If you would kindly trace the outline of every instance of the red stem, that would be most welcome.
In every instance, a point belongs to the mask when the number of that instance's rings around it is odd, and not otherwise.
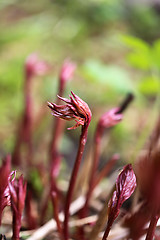
[[[51,194],[51,198],[54,210],[54,218],[56,222],[57,226],[57,229],[59,233],[60,239],[64,239],[61,237],[63,236],[62,234],[62,230],[61,223],[59,219],[59,215],[58,202],[58,197],[56,192],[52,192]]]
[[[106,240],[108,236],[110,231],[115,218],[113,217],[115,216],[112,217],[109,219],[108,220],[106,229],[103,236],[102,240]]]
[[[157,223],[157,222],[159,218],[156,214],[154,215],[153,215],[149,226],[146,238],[146,240],[153,240],[154,235]]]
[[[93,186],[95,175],[96,170],[98,165],[100,154],[100,149],[101,137],[98,135],[100,135],[98,129],[98,127],[97,127],[94,144],[94,156],[91,170],[89,182],[89,186],[88,191],[86,195],[86,199],[83,209],[81,211],[81,217],[85,217],[87,214],[88,207],[89,201],[93,191]]]
[[[107,227],[104,233],[102,240],[106,240],[108,236],[111,229],[111,226],[113,225],[108,225],[107,223]]]
[[[18,212],[17,214],[15,213],[13,213],[13,233],[12,240],[19,240],[20,239],[19,235],[21,226],[21,216],[18,216]]]
[[[31,112],[31,107],[32,103],[31,96],[31,85],[32,75],[31,75],[26,72],[25,74],[24,93],[24,100],[25,108],[24,110],[22,122],[20,123],[20,127],[18,132],[16,142],[12,160],[13,164],[19,166],[21,165],[21,158],[20,154],[22,142],[23,144],[25,141],[28,146],[27,153],[27,165],[30,166],[32,157],[31,158],[32,152],[32,139],[31,141],[32,136],[31,135],[32,129],[31,123],[32,125]]]
[[[74,166],[71,177],[68,190],[67,193],[65,205],[65,209],[64,228],[64,240],[68,240],[69,238],[68,222],[69,220],[69,211],[71,202],[74,189],[78,172],[80,165],[81,161],[85,146],[87,140],[88,128],[89,124],[87,125],[85,125],[82,129],[82,133],[80,137],[79,146],[77,155]]]

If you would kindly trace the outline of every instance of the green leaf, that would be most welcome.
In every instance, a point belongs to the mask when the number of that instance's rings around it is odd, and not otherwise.
[[[118,92],[123,92],[134,91],[134,89],[130,79],[126,71],[115,65],[107,65],[107,66],[100,62],[96,60],[88,60],[84,65],[82,70],[85,77],[92,82],[98,83],[98,84],[107,86]]]
[[[132,53],[128,54],[127,59],[128,63],[132,66],[139,69],[144,70],[149,70],[152,65],[152,63],[151,58],[149,54],[144,54],[140,52],[136,53]]]
[[[145,52],[149,52],[150,51],[150,47],[149,44],[146,43],[146,42],[139,38],[127,35],[123,35],[121,38],[123,43],[131,49],[135,51]]]
[[[149,70],[152,65],[151,49],[149,45],[144,41],[141,39],[131,36],[122,36],[122,40],[125,44],[128,47],[133,51],[127,55],[127,60],[131,66],[135,67],[139,69],[145,70]]]
[[[154,77],[150,76],[151,77],[147,77],[140,82],[139,87],[138,87],[140,92],[146,95],[155,95],[159,93],[160,91],[160,79],[158,79]]]
[[[153,65],[159,68],[160,68],[160,39],[159,39],[155,41],[152,48],[152,57]]]

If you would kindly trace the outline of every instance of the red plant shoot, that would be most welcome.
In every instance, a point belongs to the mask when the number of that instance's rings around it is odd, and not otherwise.
[[[125,201],[131,196],[134,191],[136,187],[136,177],[132,168],[132,166],[133,165],[129,164],[125,166],[122,171],[119,175],[116,181],[116,189],[113,193],[112,197],[109,202],[108,205],[108,220],[106,229],[103,237],[102,240],[106,240],[108,236],[109,232],[114,221],[117,217],[119,213],[121,207],[124,201]]]
[[[8,155],[7,158],[4,160],[0,169],[0,174],[1,178],[0,185],[0,226],[1,224],[2,213],[4,208],[4,207],[8,205],[8,196],[7,198],[5,191],[6,193],[6,189],[8,185],[8,179],[10,171],[11,166],[10,165],[10,158]]]
[[[76,124],[72,127],[67,129],[74,129],[80,126],[82,126],[82,130],[80,138],[78,151],[71,177],[68,190],[67,193],[65,207],[64,231],[64,240],[68,240],[69,236],[68,228],[69,212],[70,205],[72,198],[74,188],[77,177],[78,172],[82,157],[84,149],[87,139],[88,132],[88,128],[90,123],[92,114],[87,104],[80,98],[72,92],[71,91],[70,99],[63,98],[59,97],[60,99],[66,103],[66,105],[57,105],[53,103],[48,103],[48,105],[51,109],[53,115],[60,118],[68,121],[75,120]]]
[[[59,151],[59,147],[63,132],[64,128],[64,123],[60,118],[56,118],[54,122],[53,123],[53,130],[51,142],[49,148],[49,167],[50,175],[51,189],[50,189],[48,194],[46,194],[46,198],[42,206],[42,213],[40,218],[40,222],[42,223],[44,218],[44,215],[46,214],[48,199],[49,201],[49,196],[50,194],[52,198],[52,196],[51,192],[54,190],[58,196],[59,199],[61,197],[60,192],[57,186],[56,180],[56,176],[59,172],[61,164],[61,155]],[[58,95],[63,97],[66,86],[66,83],[71,80],[72,77],[76,68],[76,67],[75,63],[74,63],[67,59],[68,60],[65,60],[61,68],[59,76],[59,82],[58,80],[59,85],[58,90]],[[56,104],[60,104],[61,99],[57,98]]]
[[[21,147],[23,143],[27,146],[27,165],[31,164],[32,146],[32,125],[33,119],[32,108],[33,103],[31,94],[32,92],[32,79],[36,76],[41,76],[45,74],[49,71],[50,67],[49,64],[44,61],[40,60],[37,54],[33,53],[27,57],[24,67],[24,73],[25,77],[24,82],[24,111],[23,115],[18,132],[14,150],[13,152],[12,163],[17,166],[21,165]]]
[[[13,183],[15,179],[15,176],[16,172],[14,171],[10,172],[11,170],[11,158],[9,154],[4,160],[2,165],[0,169],[0,178],[1,176],[0,183],[0,226],[1,224],[2,212],[6,206],[10,206],[11,204],[11,199],[8,185],[8,181],[12,182]]]
[[[19,236],[21,225],[21,221],[22,213],[24,208],[26,193],[26,189],[27,183],[23,181],[23,176],[21,175],[19,179],[17,181],[11,182],[10,181],[8,182],[9,190],[11,198],[11,207],[13,214],[13,234],[12,239],[14,240],[18,240],[20,239]]]

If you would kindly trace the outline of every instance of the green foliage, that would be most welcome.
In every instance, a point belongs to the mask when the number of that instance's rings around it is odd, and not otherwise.
[[[122,36],[122,40],[126,45],[127,46],[133,51],[127,55],[127,59],[130,64],[135,67],[139,69],[146,70],[147,70],[150,68],[151,62],[150,52],[150,48],[149,44],[148,44],[144,41],[143,40],[136,37],[130,36]]]
[[[143,79],[139,84],[139,91],[144,94],[146,95],[150,95],[154,96],[158,94],[160,91],[160,79],[158,79],[154,77],[147,77]]]
[[[150,45],[141,39],[131,36],[124,36],[123,35],[122,40],[126,45],[128,47],[132,50],[128,53],[127,58],[129,64],[134,67],[140,70],[142,70],[143,76],[141,81],[138,85],[138,88],[141,93],[147,95],[155,95],[159,94],[160,90],[159,85],[160,87],[160,77],[159,73],[160,69],[160,41],[159,39],[155,41],[152,45]]]
[[[131,32],[135,35],[148,41],[152,41],[158,37],[159,37],[159,30],[158,32],[160,17],[158,13],[157,13],[153,7],[150,7],[144,4],[144,5],[137,4],[137,5],[130,7],[126,13],[126,21],[127,19],[129,23],[131,28]]]
[[[155,40],[153,44],[152,51],[152,61],[153,61],[152,65],[159,70],[160,70],[160,39],[156,40]]]
[[[97,60],[87,60],[83,67],[83,72],[85,77],[91,82],[95,82],[98,84],[106,86],[104,85],[106,85],[113,91],[121,93],[126,93],[130,91],[134,92],[134,88],[132,83],[126,71],[115,65],[106,65]]]
[[[61,0],[63,1],[54,1],[54,5],[55,3],[63,12],[63,14],[72,16],[84,21],[85,21],[88,26],[88,27],[87,31],[95,29],[98,25],[100,28],[105,24],[111,23],[116,21],[122,18],[124,10],[123,5],[117,0],[105,0],[99,1],[95,0],[85,1],[76,1],[70,0],[66,2],[67,1]]]
[[[125,45],[131,49],[131,51],[127,56],[128,62],[133,66],[139,69],[144,70],[150,70],[155,69],[159,70],[160,68],[160,41],[159,39],[155,41],[152,45],[150,45],[146,42],[139,38],[127,35],[128,36],[122,36],[122,40],[125,44]]]

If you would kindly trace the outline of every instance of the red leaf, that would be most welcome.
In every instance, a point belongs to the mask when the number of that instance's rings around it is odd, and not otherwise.
[[[123,203],[125,201],[131,196],[135,189],[136,185],[136,177],[132,168],[132,166],[133,165],[129,164],[125,166],[122,171],[119,175],[116,182],[116,195],[118,200],[118,204],[121,206]]]
[[[129,164],[125,166],[122,171],[119,175],[116,181],[116,189],[113,193],[112,197],[109,202],[108,205],[108,220],[106,229],[104,235],[102,239],[103,240],[107,239],[109,232],[114,221],[117,217],[119,213],[121,207],[124,201],[128,199],[134,191],[136,186],[136,177],[132,168],[132,166],[133,165]]]

